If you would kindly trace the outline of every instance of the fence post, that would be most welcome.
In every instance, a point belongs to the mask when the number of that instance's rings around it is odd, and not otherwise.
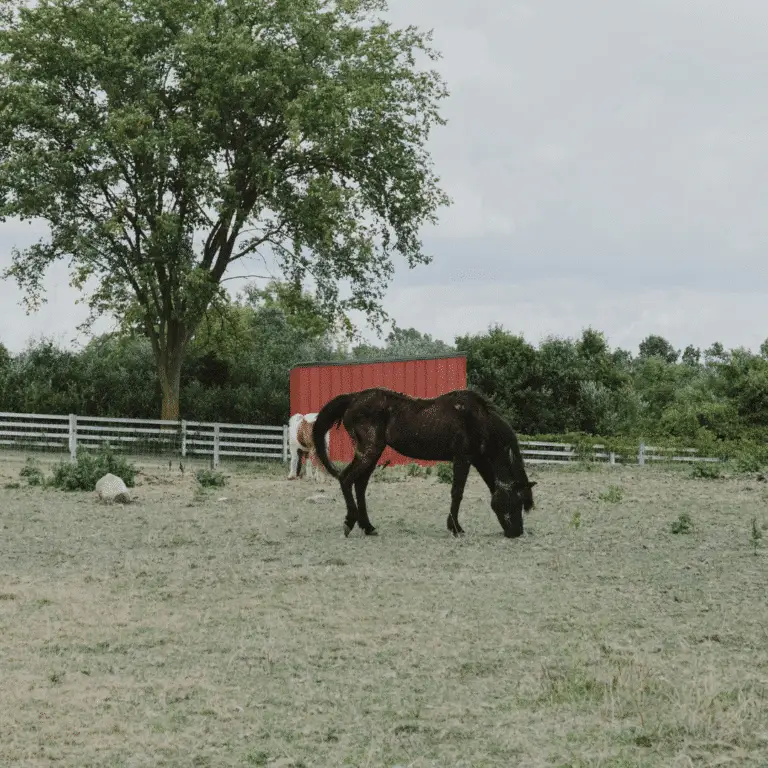
[[[616,452],[612,451],[609,454],[609,461],[610,465],[615,465],[616,461],[615,460],[615,453]]]
[[[76,460],[77,450],[77,418],[76,414],[69,414],[69,443],[70,459],[73,464]]]
[[[640,441],[639,445],[638,460],[638,465],[645,466],[645,445],[644,441]]]
[[[184,458],[186,457],[187,443],[187,421],[182,419],[181,424],[181,457]]]
[[[289,425],[283,425],[283,462],[286,463],[289,461]]]
[[[220,426],[217,422],[214,426],[213,460],[213,468],[217,469],[219,465],[220,455],[219,457],[220,445]]]

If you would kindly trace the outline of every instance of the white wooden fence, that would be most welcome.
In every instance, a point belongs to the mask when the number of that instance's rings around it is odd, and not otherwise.
[[[30,414],[0,412],[0,446],[26,450],[67,451],[74,462],[78,449],[96,449],[106,441],[115,451],[129,451],[135,454],[173,454],[182,458],[190,456],[210,456],[214,466],[218,466],[222,457],[264,458],[288,461],[288,426],[261,425],[115,418]]]
[[[79,448],[90,449],[96,448],[106,441],[117,451],[129,451],[135,454],[169,454],[183,458],[189,456],[209,456],[216,468],[222,457],[275,459],[285,462],[289,461],[288,425],[278,426],[141,419],[123,419],[99,417],[6,413],[0,411],[0,447],[23,450],[48,450],[54,452],[67,452],[73,461]],[[688,462],[719,462],[717,458],[698,456],[696,450],[691,448],[673,449],[649,446],[640,441],[635,452],[626,456],[606,451],[604,446],[596,445],[591,459],[599,462],[644,464],[661,461]],[[572,443],[521,441],[521,450],[527,463],[569,463],[583,458]]]
[[[597,444],[593,446],[593,453],[589,458],[595,461],[613,464],[620,463],[636,463],[640,465],[655,461],[694,462],[720,462],[719,458],[698,456],[697,448],[666,448],[655,446],[649,446],[640,440],[636,451],[628,455],[605,451],[605,446]],[[573,444],[553,442],[529,441],[520,441],[521,451],[527,464],[546,463],[554,464],[571,462],[579,460],[580,455]]]

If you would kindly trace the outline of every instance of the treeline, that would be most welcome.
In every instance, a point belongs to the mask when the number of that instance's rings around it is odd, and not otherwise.
[[[601,332],[588,328],[576,339],[548,338],[537,346],[496,326],[483,334],[459,336],[452,346],[413,329],[394,329],[381,345],[352,345],[342,340],[332,322],[321,314],[311,297],[279,283],[262,290],[250,288],[220,314],[208,316],[189,348],[182,373],[181,418],[209,421],[285,423],[289,414],[289,370],[296,363],[319,360],[363,359],[441,354],[457,351],[467,354],[468,384],[493,398],[523,435],[558,435],[576,433],[614,437],[672,438],[696,445],[735,440],[765,441],[768,436],[768,340],[757,354],[745,349],[726,350],[719,342],[702,351],[690,346],[681,352],[660,336],[648,336],[636,352],[610,348]],[[66,350],[47,340],[37,341],[15,357],[0,344],[0,411],[156,418],[160,410],[161,396],[149,342],[139,335],[97,337],[79,351]]]

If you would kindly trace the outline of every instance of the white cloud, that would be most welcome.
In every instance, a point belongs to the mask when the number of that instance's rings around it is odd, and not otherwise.
[[[759,293],[710,292],[681,289],[622,290],[605,288],[584,280],[547,279],[500,285],[492,282],[461,283],[401,288],[390,293],[389,306],[401,327],[415,327],[447,342],[453,342],[456,335],[485,332],[491,324],[499,323],[510,332],[523,334],[530,343],[537,344],[547,336],[576,337],[588,326],[605,332],[612,347],[620,346],[636,353],[639,342],[650,334],[660,334],[681,350],[689,343],[704,348],[719,340],[727,347],[745,346],[756,350],[768,335],[768,305]]]
[[[495,320],[535,341],[547,332],[574,336],[589,324],[606,332],[613,343],[633,347],[648,333],[662,333],[678,346],[713,342],[756,347],[768,334],[766,310],[768,235],[768,105],[759,73],[768,70],[768,4],[754,0],[731,1],[650,0],[630,5],[599,0],[541,0],[535,4],[485,0],[472,4],[459,0],[389,1],[394,23],[434,29],[434,44],[444,55],[435,65],[442,71],[452,94],[443,109],[449,125],[434,130],[430,146],[438,175],[455,202],[424,235],[426,249],[435,256],[434,263],[409,272],[401,264],[385,306],[401,325],[411,325],[450,341],[456,333],[483,330]],[[55,267],[49,280],[49,303],[39,315],[24,316],[14,284],[0,284],[0,340],[17,350],[29,336],[52,332],[70,338],[86,310],[74,306],[65,268]],[[11,223],[0,226],[0,266],[10,258],[10,247],[37,239],[31,228]]]

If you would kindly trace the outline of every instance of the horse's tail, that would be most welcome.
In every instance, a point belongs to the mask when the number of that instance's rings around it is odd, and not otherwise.
[[[317,456],[330,475],[337,479],[341,475],[329,459],[325,436],[332,426],[340,424],[346,411],[353,399],[353,394],[346,393],[337,396],[325,404],[320,410],[313,426],[313,439]]]

